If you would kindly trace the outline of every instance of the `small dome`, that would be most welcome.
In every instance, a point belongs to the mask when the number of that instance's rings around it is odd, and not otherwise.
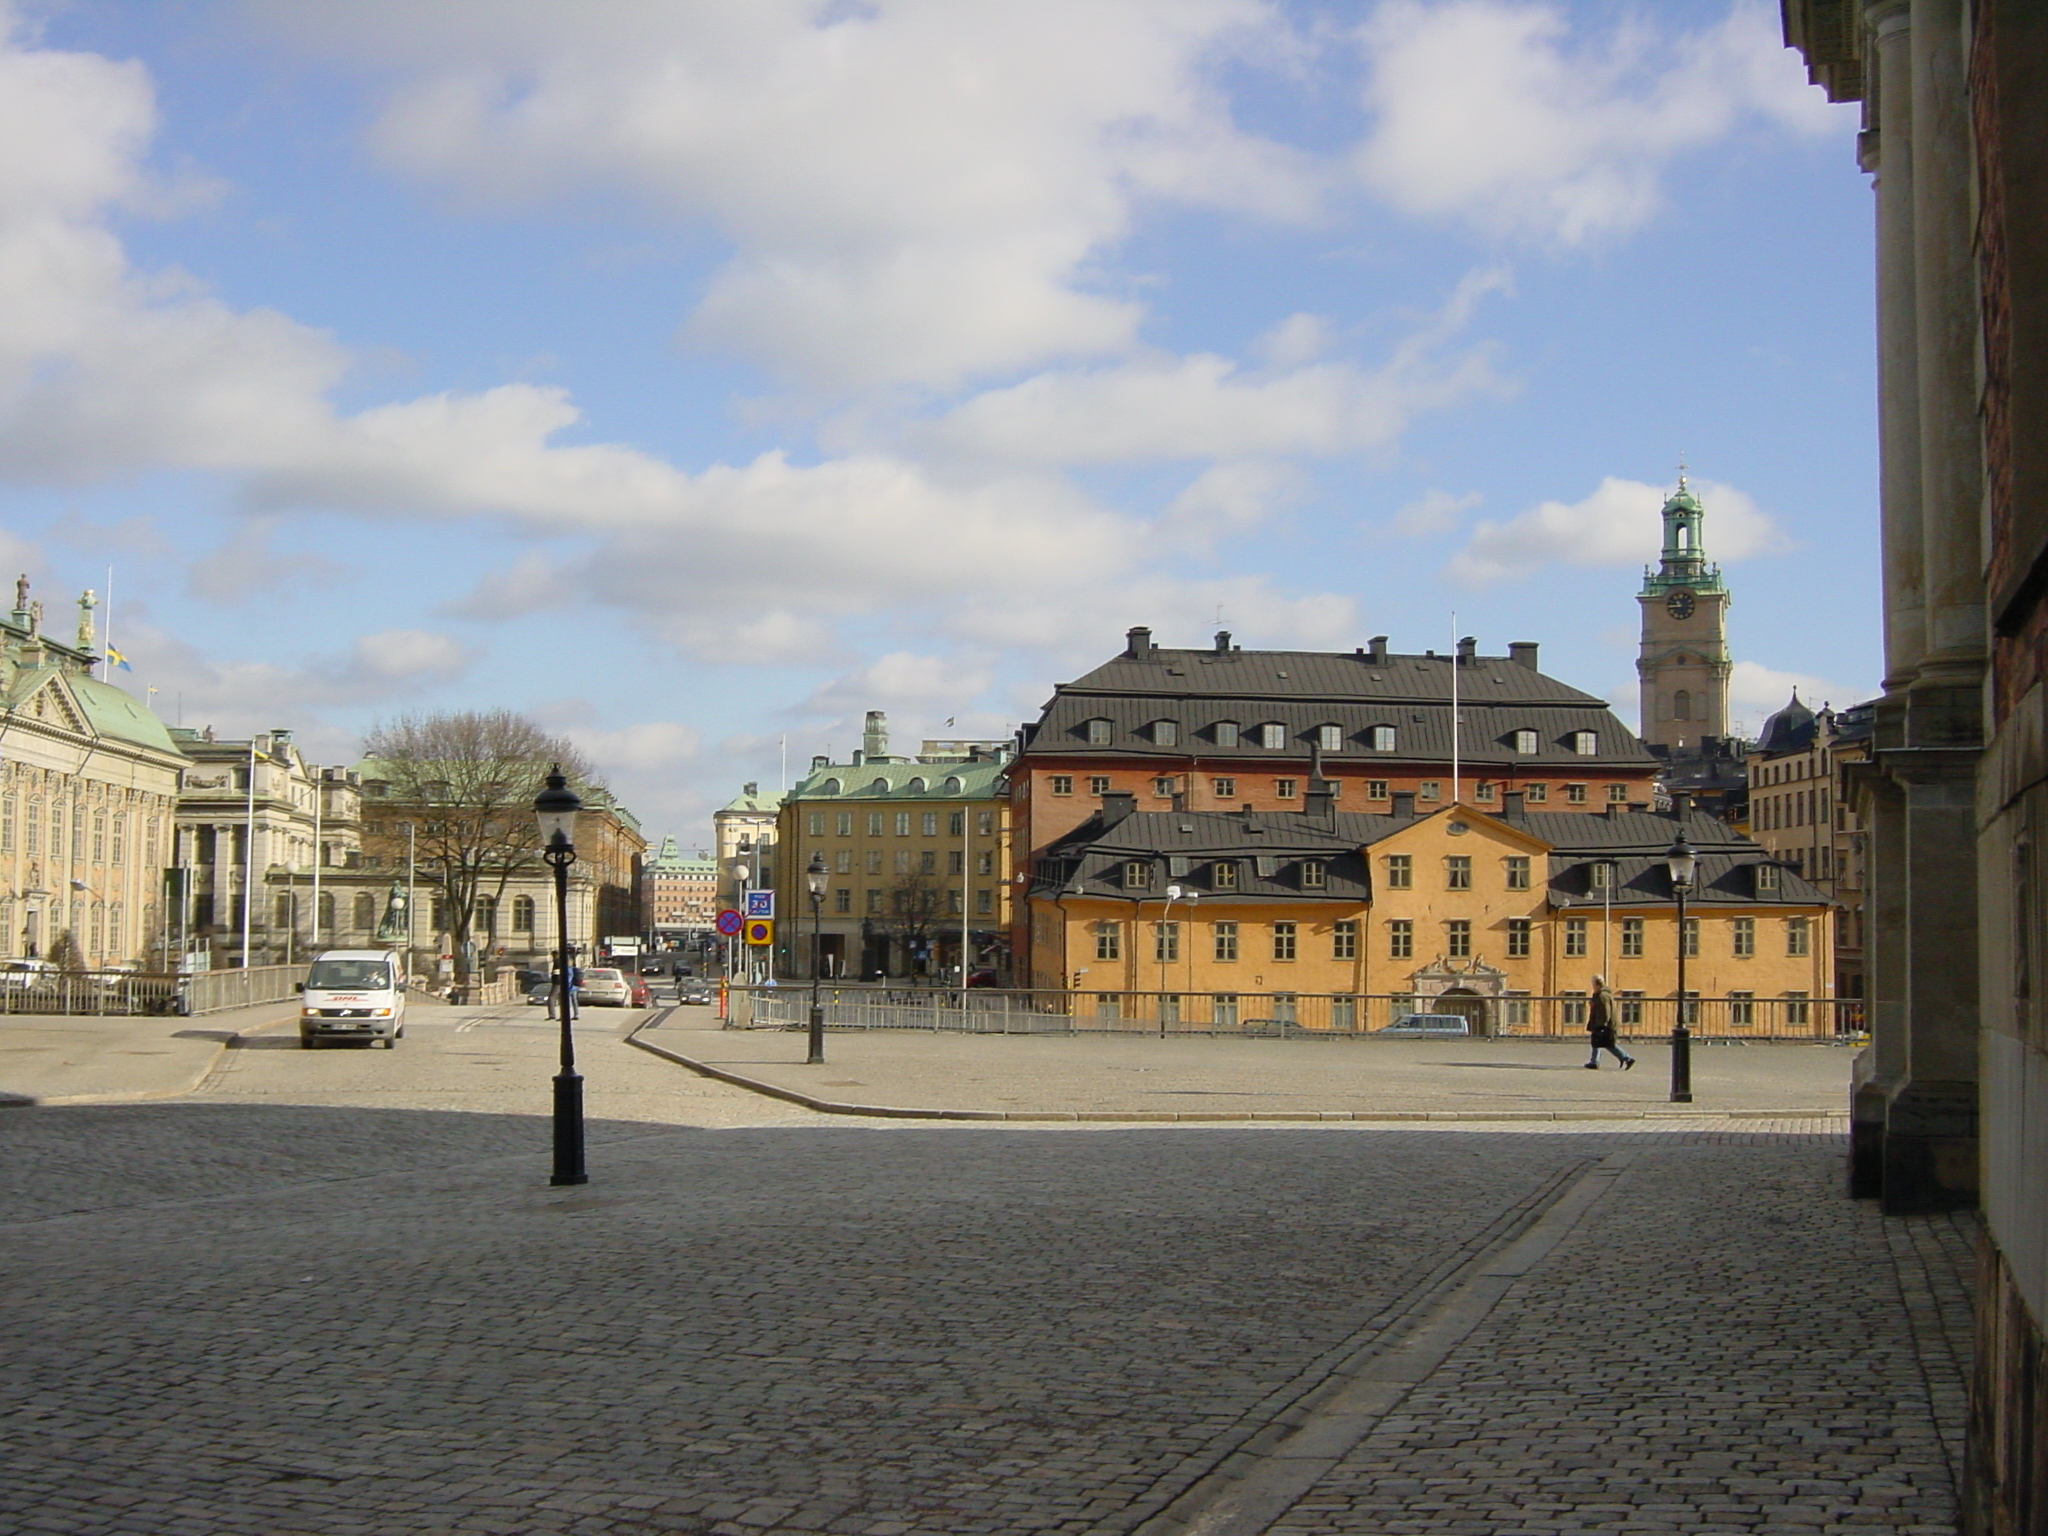
[[[1816,731],[1816,718],[1813,711],[1802,703],[1795,690],[1787,704],[1766,720],[1759,739],[1757,750],[1764,755],[1771,756],[1809,749],[1814,742]]]

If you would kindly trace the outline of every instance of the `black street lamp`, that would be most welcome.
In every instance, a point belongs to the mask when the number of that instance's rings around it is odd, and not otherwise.
[[[824,1062],[824,1024],[820,993],[820,979],[822,966],[821,921],[822,907],[828,881],[828,870],[821,852],[815,852],[806,870],[808,893],[813,921],[807,1064],[819,1064]]]
[[[572,838],[581,803],[556,765],[547,777],[545,789],[535,798],[534,807],[543,844],[543,859],[553,871],[557,906],[559,947],[556,959],[559,984],[560,1044],[560,1070],[553,1080],[554,1165],[550,1185],[578,1185],[588,1182],[585,1172],[582,1079],[575,1069],[572,1024],[576,1003],[572,981],[572,953],[568,905],[568,872],[576,857]]]
[[[1686,900],[1692,886],[1698,857],[1681,830],[1664,857],[1676,903],[1677,923],[1677,988],[1676,1021],[1672,1032],[1671,1084],[1669,1100],[1674,1103],[1692,1103],[1690,1063],[1691,1034],[1687,1022],[1686,962],[1687,956]]]

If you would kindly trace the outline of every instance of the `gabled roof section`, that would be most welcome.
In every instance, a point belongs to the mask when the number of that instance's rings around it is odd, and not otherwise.
[[[882,763],[828,765],[810,772],[788,795],[790,801],[834,801],[900,799],[942,801],[991,799],[1008,765],[996,761],[923,763],[894,760]]]
[[[19,672],[5,702],[11,713],[34,718],[39,698],[46,724],[81,735],[110,739],[174,756],[183,755],[167,729],[144,705],[119,688],[64,665],[46,665]]]

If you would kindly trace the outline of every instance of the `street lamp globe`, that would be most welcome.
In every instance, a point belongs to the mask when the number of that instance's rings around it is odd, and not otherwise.
[[[1680,831],[1664,857],[1673,889],[1689,889],[1693,882],[1697,865],[1697,854]]]
[[[546,786],[535,799],[534,808],[543,847],[553,847],[558,843],[573,846],[576,818],[582,807],[581,799],[568,787],[566,779],[556,764],[547,776]]]
[[[822,899],[827,887],[828,868],[820,851],[813,855],[806,872],[809,894],[814,901]]]

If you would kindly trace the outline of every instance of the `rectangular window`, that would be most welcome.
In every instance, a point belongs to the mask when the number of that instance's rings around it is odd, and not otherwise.
[[[823,836],[825,824],[824,812],[813,811],[807,815],[807,833],[811,836]]]
[[[1301,884],[1304,889],[1325,889],[1327,884],[1326,866],[1322,860],[1311,859],[1303,861],[1301,868]]]
[[[1755,953],[1755,923],[1753,918],[1737,918],[1732,920],[1731,928],[1733,953],[1736,957],[1745,958],[1753,957]]]
[[[1234,890],[1238,888],[1238,866],[1235,861],[1223,860],[1212,865],[1210,882],[1212,889],[1220,891],[1227,890]]]
[[[897,849],[894,856],[894,872],[900,875],[904,875],[910,872],[911,865],[910,861],[911,855],[909,849]]]
[[[947,911],[954,916],[959,916],[963,913],[962,900],[962,892],[957,889],[949,889],[947,893]]]
[[[1502,1025],[1509,1029],[1525,1029],[1530,1023],[1530,1000],[1526,994],[1508,993],[1500,1003]]]
[[[1441,781],[1421,781],[1418,788],[1418,799],[1422,801],[1436,801],[1441,799]]]
[[[1624,991],[1619,996],[1617,1023],[1623,1027],[1638,1026],[1643,1023],[1643,993],[1639,991]]]
[[[1172,747],[1178,744],[1178,724],[1170,721],[1159,721],[1154,723],[1152,730],[1152,738],[1156,745]]]
[[[1259,728],[1260,745],[1267,750],[1278,750],[1286,745],[1285,727],[1276,723],[1268,723]]]
[[[866,854],[865,864],[867,873],[873,875],[881,874],[883,867],[883,852],[878,849],[869,849]]]
[[[1573,750],[1580,755],[1596,755],[1598,750],[1597,733],[1590,731],[1580,731],[1573,734]]]
[[[895,836],[908,836],[911,832],[911,813],[907,811],[898,811],[895,817]]]
[[[1275,922],[1272,927],[1273,957],[1275,961],[1292,961],[1296,959],[1297,939],[1297,925],[1292,922]]]
[[[1273,1022],[1285,1026],[1297,1025],[1299,1020],[1298,994],[1290,993],[1276,993],[1272,999]]]
[[[1214,1026],[1222,1028],[1235,1028],[1239,1021],[1239,997],[1234,994],[1217,994],[1212,999],[1212,1017]]]
[[[1807,993],[1802,991],[1785,993],[1785,1023],[1789,1026],[1807,1026],[1810,1021],[1810,1008]]]
[[[884,813],[879,811],[870,811],[867,817],[867,835],[872,836],[878,836],[884,833]]]
[[[1483,781],[1478,784],[1476,791],[1476,801],[1481,804],[1492,804],[1496,799],[1496,785],[1490,781]]]
[[[1110,721],[1099,719],[1087,721],[1087,739],[1090,745],[1105,746],[1111,744],[1112,736],[1112,727]]]
[[[1366,792],[1368,800],[1386,800],[1390,798],[1389,781],[1376,779],[1367,781]]]
[[[1218,798],[1225,800],[1234,800],[1237,794],[1236,779],[1229,777],[1219,777],[1212,781],[1213,794]]]
[[[105,827],[106,819],[103,815],[95,814],[92,824],[92,838],[91,857],[93,864],[105,863]]]
[[[1625,958],[1642,958],[1645,953],[1645,920],[1640,918],[1624,918],[1621,923],[1621,955]]]
[[[1096,1012],[1099,1019],[1114,1020],[1121,1017],[1121,1000],[1117,994],[1104,992],[1096,994]]]
[[[1605,862],[1597,862],[1589,866],[1589,883],[1592,890],[1605,891],[1611,888],[1614,866]]]
[[[1282,800],[1290,800],[1297,797],[1298,787],[1298,781],[1291,778],[1275,779],[1275,797]]]
[[[1216,962],[1235,962],[1238,957],[1238,924],[1234,921],[1220,921],[1212,924],[1213,957]]]
[[[996,828],[996,813],[992,811],[975,811],[974,816],[974,836],[979,837],[994,837]]]
[[[836,854],[836,872],[842,874],[850,874],[852,870],[852,863],[853,851],[849,848],[840,848]]]
[[[1370,728],[1368,734],[1369,744],[1373,750],[1392,752],[1396,746],[1396,734],[1394,726],[1379,725]]]
[[[1754,1024],[1754,994],[1750,992],[1731,992],[1728,999],[1729,1005],[1729,1022],[1731,1026],[1749,1026]]]
[[[1120,923],[1105,920],[1094,923],[1095,951],[1094,958],[1099,961],[1114,961],[1121,958],[1120,937]]]
[[[975,856],[975,873],[984,876],[992,875],[995,871],[995,854],[993,850],[978,850]]]
[[[1562,1024],[1568,1028],[1582,1028],[1586,1026],[1588,1014],[1588,1002],[1585,994],[1577,992],[1566,992],[1561,995]]]
[[[10,794],[0,798],[0,851],[14,851],[16,839],[16,814],[17,800],[14,795]]]
[[[1111,788],[1111,778],[1103,774],[1089,777],[1089,795],[1100,797],[1110,792]]]
[[[1239,728],[1235,722],[1221,722],[1214,727],[1213,734],[1216,745],[1222,748],[1235,748],[1239,743]]]
[[[1139,860],[1125,861],[1123,868],[1123,885],[1125,889],[1139,889],[1148,888],[1151,884],[1151,866],[1149,861]]]
[[[921,813],[920,826],[921,834],[925,836],[937,836],[939,827],[938,814],[935,810]]]
[[[1793,957],[1804,957],[1810,953],[1810,935],[1808,919],[1802,917],[1794,917],[1786,920],[1786,955]]]
[[[948,852],[948,874],[957,876],[965,873],[966,860],[965,855],[961,850],[955,849]]]
[[[1532,921],[1528,919],[1509,919],[1507,926],[1507,953],[1510,958],[1527,958],[1531,955],[1532,939]]]
[[[1581,918],[1574,918],[1565,920],[1564,931],[1564,954],[1568,957],[1586,957],[1589,951],[1589,920]]]
[[[1628,786],[1624,784],[1608,784],[1606,788],[1606,797],[1608,802],[1615,804],[1622,804],[1626,802],[1628,797]]]
[[[1413,957],[1413,922],[1409,920],[1392,920],[1389,925],[1389,956],[1395,959],[1409,959]]]
[[[1588,799],[1588,786],[1584,784],[1568,784],[1566,788],[1566,798],[1568,803],[1577,804],[1586,804]]]
[[[1386,882],[1389,889],[1412,889],[1412,856],[1403,854],[1386,855]]]
[[[976,911],[978,915],[991,915],[994,910],[994,891],[984,888],[980,888],[975,891],[976,899]]]
[[[1074,780],[1072,775],[1051,775],[1049,781],[1051,794],[1056,797],[1064,797],[1071,796],[1073,792]]]
[[[1341,751],[1343,746],[1342,728],[1333,724],[1325,724],[1318,728],[1318,744],[1321,750],[1327,752]]]
[[[1357,1000],[1354,996],[1341,995],[1333,997],[1330,1001],[1331,1024],[1334,1029],[1348,1031],[1355,1030],[1357,1026]]]
[[[1163,994],[1156,999],[1158,1007],[1158,1017],[1162,1027],[1179,1023],[1181,1018],[1181,998],[1174,994]]]
[[[1164,964],[1176,962],[1180,959],[1180,924],[1176,922],[1160,922],[1154,924],[1154,961]]]
[[[918,869],[921,874],[929,875],[937,873],[936,850],[925,849],[920,852],[919,857]]]
[[[881,890],[872,888],[865,891],[865,911],[869,914],[878,914],[881,909]]]
[[[849,914],[851,910],[852,889],[848,887],[841,886],[834,889],[834,911],[838,914]]]
[[[966,813],[961,810],[948,813],[947,830],[949,835],[957,838],[966,835]]]
[[[1472,889],[1472,857],[1467,855],[1451,855],[1445,857],[1446,889],[1458,891],[1468,891]]]
[[[1153,779],[1153,793],[1155,797],[1166,798],[1172,797],[1175,792],[1176,780],[1168,775]]]
[[[1685,922],[1682,937],[1683,952],[1686,958],[1697,958],[1700,952],[1699,945],[1700,919],[1688,918]]]
[[[1506,889],[1513,891],[1526,891],[1531,889],[1531,859],[1526,856],[1509,856],[1503,859]]]
[[[1338,920],[1333,927],[1333,959],[1345,961],[1357,959],[1359,922],[1353,920]]]
[[[1447,956],[1451,958],[1469,958],[1471,954],[1471,923],[1467,920],[1451,920],[1446,923]]]
[[[1548,785],[1541,783],[1531,783],[1524,786],[1525,802],[1533,804],[1547,802],[1548,794]]]

